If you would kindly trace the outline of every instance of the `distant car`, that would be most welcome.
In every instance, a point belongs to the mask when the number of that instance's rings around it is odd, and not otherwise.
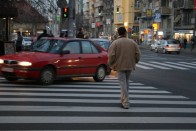
[[[157,45],[157,50],[156,48],[157,52],[163,53],[167,53],[176,52],[178,54],[180,54],[181,46],[179,42],[175,40],[162,40],[161,39],[160,44]]]
[[[156,49],[158,44],[161,42],[158,40],[156,41],[150,45],[150,50],[152,51]]]
[[[30,47],[33,41],[32,37],[23,37],[23,41],[22,44],[23,50],[29,50]]]
[[[109,47],[111,43],[111,41],[107,39],[95,38],[91,38],[93,39],[89,39],[95,42],[101,46],[103,48],[108,51]]]
[[[29,79],[38,80],[42,85],[52,84],[57,78],[68,77],[76,77],[82,76],[89,77],[93,77],[95,81],[99,82],[103,81],[108,72],[110,71],[107,65],[108,56],[106,51],[102,48],[90,40],[86,39],[72,39],[58,38],[53,37],[49,38],[43,38],[39,40],[34,43],[31,50],[27,52],[28,51],[24,51],[14,54],[0,56],[0,76],[4,77],[9,81],[15,81],[19,79]]]

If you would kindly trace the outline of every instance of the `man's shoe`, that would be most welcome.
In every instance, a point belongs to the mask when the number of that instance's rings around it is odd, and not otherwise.
[[[123,109],[129,109],[129,107],[128,106],[124,106],[122,103],[121,106]]]

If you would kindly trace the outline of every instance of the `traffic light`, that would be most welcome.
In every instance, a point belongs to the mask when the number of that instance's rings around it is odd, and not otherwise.
[[[62,10],[62,17],[64,18],[68,18],[69,16],[69,9],[66,7],[65,6]]]

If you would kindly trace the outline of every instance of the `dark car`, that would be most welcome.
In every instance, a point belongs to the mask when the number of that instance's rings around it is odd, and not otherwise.
[[[96,38],[91,38],[93,39],[89,39],[95,42],[101,46],[103,48],[108,51],[109,47],[111,43],[110,40],[106,39]]]
[[[106,51],[102,48],[90,40],[86,39],[74,39],[56,38],[43,38],[39,40],[34,43],[31,50],[27,52],[28,51],[23,51],[15,54],[5,55],[0,57],[0,76],[4,77],[10,81],[15,81],[18,79],[32,79],[37,80],[44,85],[53,83],[55,79],[65,77],[85,76],[92,77],[98,82],[103,81],[109,69],[107,65],[108,56]]]

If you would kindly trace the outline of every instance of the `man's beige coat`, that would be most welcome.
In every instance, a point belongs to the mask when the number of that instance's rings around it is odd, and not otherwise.
[[[135,64],[139,62],[141,54],[139,48],[137,44],[134,40],[126,38],[127,37],[121,37],[114,41],[113,41],[109,49],[108,54],[108,63],[111,69],[118,71],[129,70],[135,70]]]

